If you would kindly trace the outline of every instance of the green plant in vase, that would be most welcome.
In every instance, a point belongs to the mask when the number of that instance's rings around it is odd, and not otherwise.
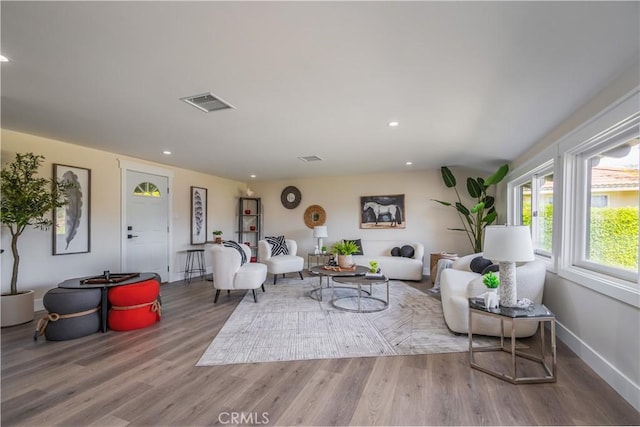
[[[347,240],[343,241],[340,241],[334,244],[331,250],[331,253],[336,254],[338,258],[338,265],[343,268],[350,268],[353,266],[353,262],[352,255],[359,251],[359,247],[352,241]]]
[[[214,239],[215,243],[219,244],[223,242],[222,241],[221,235],[224,233],[220,230],[215,230],[211,233],[214,235]]]
[[[483,277],[483,284],[489,289],[497,289],[500,284],[499,278],[497,276],[494,272],[487,272]]]
[[[458,191],[456,178],[452,172],[448,167],[441,167],[441,173],[444,184],[448,188],[453,188],[457,200],[453,202],[442,201],[433,199],[432,200],[445,206],[451,207],[455,209],[461,221],[463,228],[450,228],[451,230],[464,231],[467,235],[474,253],[482,252],[484,230],[487,226],[492,224],[497,218],[497,212],[494,205],[495,198],[487,193],[488,188],[496,185],[503,180],[509,170],[508,164],[504,164],[497,169],[494,173],[485,179],[478,177],[479,178],[468,177],[466,181],[467,192],[470,198],[474,199],[474,204],[470,207],[465,206]]]
[[[373,260],[369,262],[370,267],[369,272],[372,273],[377,273],[379,270],[378,262],[374,260]]]

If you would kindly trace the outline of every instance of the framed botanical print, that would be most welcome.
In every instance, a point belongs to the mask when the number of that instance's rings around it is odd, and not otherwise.
[[[206,242],[207,232],[207,189],[199,187],[191,186],[191,245],[199,244],[203,244]]]
[[[54,209],[53,216],[53,255],[60,255],[90,252],[90,213],[91,191],[91,169],[59,164],[54,164],[54,177],[59,180],[72,185],[65,191],[67,205]]]

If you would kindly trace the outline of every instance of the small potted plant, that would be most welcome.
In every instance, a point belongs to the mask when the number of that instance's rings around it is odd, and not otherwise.
[[[352,255],[357,252],[358,252],[359,248],[353,241],[345,240],[347,241],[340,241],[334,244],[331,251],[334,255],[335,253],[338,257],[338,266],[344,268],[350,268],[353,266],[353,262]]]
[[[498,287],[500,283],[499,279],[495,273],[490,271],[483,276],[483,283],[489,290],[493,290],[494,293]]]
[[[499,299],[496,291],[500,284],[500,282],[497,276],[494,272],[487,272],[483,277],[483,284],[487,287],[488,291],[485,295],[485,307],[490,308],[496,308],[499,304]]]
[[[211,233],[214,235],[214,243],[219,244],[223,243],[222,242],[222,238],[221,235],[224,233],[220,230],[215,230]]]
[[[373,260],[369,262],[370,267],[369,270],[370,273],[378,273],[379,271],[378,261]]]

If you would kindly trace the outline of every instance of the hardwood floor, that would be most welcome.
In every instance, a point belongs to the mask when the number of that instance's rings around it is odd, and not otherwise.
[[[24,425],[187,426],[227,424],[282,425],[640,425],[640,414],[601,379],[562,343],[558,342],[558,382],[554,384],[512,385],[470,368],[467,353],[286,362],[205,367],[194,367],[197,361],[245,294],[239,292],[223,293],[218,304],[213,304],[214,291],[210,282],[194,282],[187,284],[179,282],[162,286],[163,320],[153,327],[137,331],[97,333],[80,339],[62,342],[32,341],[34,323],[1,329],[1,422],[3,426]],[[428,286],[426,281],[413,286],[423,289]]]

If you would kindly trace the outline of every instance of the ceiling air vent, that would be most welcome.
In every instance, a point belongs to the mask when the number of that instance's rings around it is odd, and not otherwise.
[[[182,98],[180,99],[185,102],[205,112],[209,112],[226,109],[235,109],[235,107],[210,92],[206,93]]]
[[[323,159],[318,156],[313,155],[311,156],[305,156],[299,157],[297,158],[304,162],[322,161]]]

